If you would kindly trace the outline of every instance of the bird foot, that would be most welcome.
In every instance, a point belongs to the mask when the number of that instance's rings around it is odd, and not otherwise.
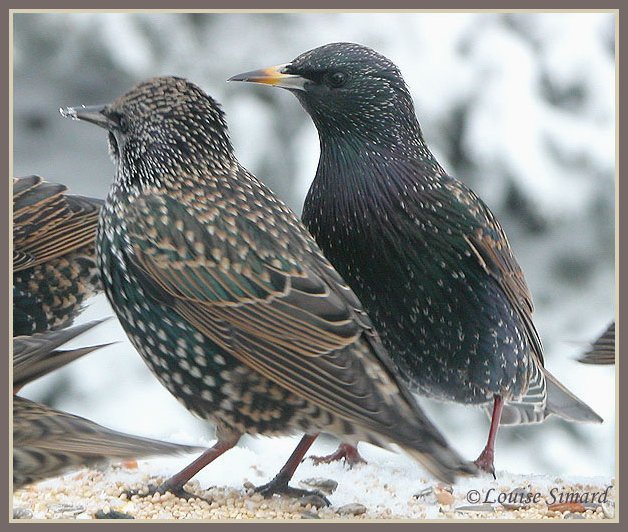
[[[167,481],[157,486],[151,483],[145,488],[127,490],[124,492],[129,500],[130,498],[135,495],[142,498],[152,497],[156,494],[165,495],[163,494],[170,493],[180,499],[188,500],[195,499],[202,500],[210,504],[214,501],[210,498],[205,498],[187,491],[181,486],[170,485]]]
[[[331,505],[330,501],[318,490],[307,490],[290,487],[283,479],[275,478],[268,483],[261,486],[255,487],[254,492],[262,494],[265,498],[269,498],[276,494],[296,498],[303,507],[309,504],[317,508],[329,506]]]
[[[347,444],[340,444],[335,452],[324,456],[311,456],[307,458],[312,460],[314,465],[326,464],[338,461],[344,460],[344,464],[350,469],[359,464],[366,464],[367,462],[359,453],[358,448]]]
[[[494,464],[494,451],[491,449],[485,448],[480,455],[473,463],[481,470],[491,474],[495,480],[496,478]]]

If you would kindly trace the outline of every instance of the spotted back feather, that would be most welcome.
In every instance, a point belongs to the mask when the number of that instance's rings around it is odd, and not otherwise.
[[[13,336],[29,335],[69,326],[80,312],[85,301],[102,289],[95,262],[95,234],[102,200],[66,194],[67,186],[49,182],[36,175],[20,178],[13,178]]]

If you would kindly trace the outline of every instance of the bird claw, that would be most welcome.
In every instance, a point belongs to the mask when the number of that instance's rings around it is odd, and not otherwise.
[[[359,464],[366,464],[367,462],[359,453],[356,447],[345,444],[341,444],[335,452],[324,456],[310,456],[307,458],[311,459],[314,465],[318,465],[332,463],[332,462],[344,460],[344,464],[350,469]]]
[[[306,490],[291,487],[285,482],[272,480],[271,482],[255,488],[254,491],[261,494],[266,498],[271,498],[274,494],[283,495],[297,499],[302,506],[309,504],[317,508],[330,506],[331,502],[318,490]]]
[[[308,504],[315,508],[319,508],[331,506],[331,502],[320,492],[311,492],[307,495],[305,495],[298,498],[298,501],[301,506],[307,506]]]
[[[478,458],[474,462],[478,469],[485,472],[489,473],[496,479],[494,464],[494,453],[490,450],[484,449]]]
[[[210,504],[214,501],[210,498],[205,498],[187,491],[181,486],[170,486],[167,481],[157,486],[151,483],[147,487],[147,491],[143,489],[131,489],[124,492],[129,500],[130,498],[135,495],[141,498],[152,497],[156,494],[164,495],[166,493],[170,493],[180,499],[188,500],[197,499],[202,500]]]

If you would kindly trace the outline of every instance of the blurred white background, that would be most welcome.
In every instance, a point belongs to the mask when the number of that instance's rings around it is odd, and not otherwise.
[[[189,78],[224,104],[238,159],[299,212],[318,160],[318,141],[315,129],[295,98],[287,92],[224,82],[232,74],[289,61],[302,52],[328,42],[351,41],[368,45],[392,59],[400,68],[410,88],[425,137],[445,168],[480,194],[502,222],[532,290],[537,309],[534,317],[545,346],[547,367],[606,419],[602,426],[572,425],[553,418],[543,425],[501,429],[498,438],[496,469],[514,472],[571,475],[613,475],[615,464],[615,368],[583,366],[573,360],[615,315],[614,231],[615,199],[615,18],[610,14],[369,13],[359,14],[16,14],[14,20],[14,175],[38,174],[70,186],[72,192],[104,198],[114,175],[102,130],[60,118],[59,106],[110,102],[140,80],[156,75],[173,74]],[[180,441],[212,438],[212,428],[194,418],[158,384],[128,342],[115,319],[76,341],[74,345],[116,340],[120,342],[26,388],[23,394],[121,430]],[[462,454],[474,459],[484,445],[489,422],[479,409],[420,401]],[[113,314],[103,295],[94,299],[79,321]],[[321,443],[327,451],[334,443]]]

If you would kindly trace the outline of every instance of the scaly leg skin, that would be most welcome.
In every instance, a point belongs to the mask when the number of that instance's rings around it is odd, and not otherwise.
[[[488,444],[474,462],[477,467],[481,470],[492,474],[493,478],[496,479],[495,471],[494,466],[494,449],[488,447]]]
[[[495,442],[503,408],[503,397],[495,395],[494,400],[494,404],[489,434],[486,446],[478,458],[474,462],[479,469],[492,474],[493,478],[496,478],[494,464],[494,454]]]
[[[318,507],[329,506],[330,502],[321,492],[314,490],[310,491],[291,487],[288,484],[306,452],[319,434],[312,434],[314,435],[305,434],[285,464],[276,476],[268,483],[255,488],[255,492],[260,493],[266,498],[272,497],[274,494],[285,495],[291,497],[298,498],[300,503],[304,505],[309,504]]]
[[[309,457],[315,465],[330,463],[337,461],[344,460],[345,465],[350,469],[359,464],[366,464],[367,462],[360,454],[357,448],[349,444],[341,443],[338,447],[336,451],[331,454],[323,456],[311,456]]]
[[[155,493],[164,494],[168,491],[179,498],[187,500],[196,498],[204,500],[210,503],[213,501],[188,492],[184,488],[185,484],[198,472],[214,460],[236,445],[239,437],[226,440],[219,440],[214,446],[207,450],[199,457],[179,472],[168,479],[159,486],[148,485],[148,493],[144,493],[139,490],[128,490],[126,493],[129,500],[134,494],[143,497],[152,497]]]

